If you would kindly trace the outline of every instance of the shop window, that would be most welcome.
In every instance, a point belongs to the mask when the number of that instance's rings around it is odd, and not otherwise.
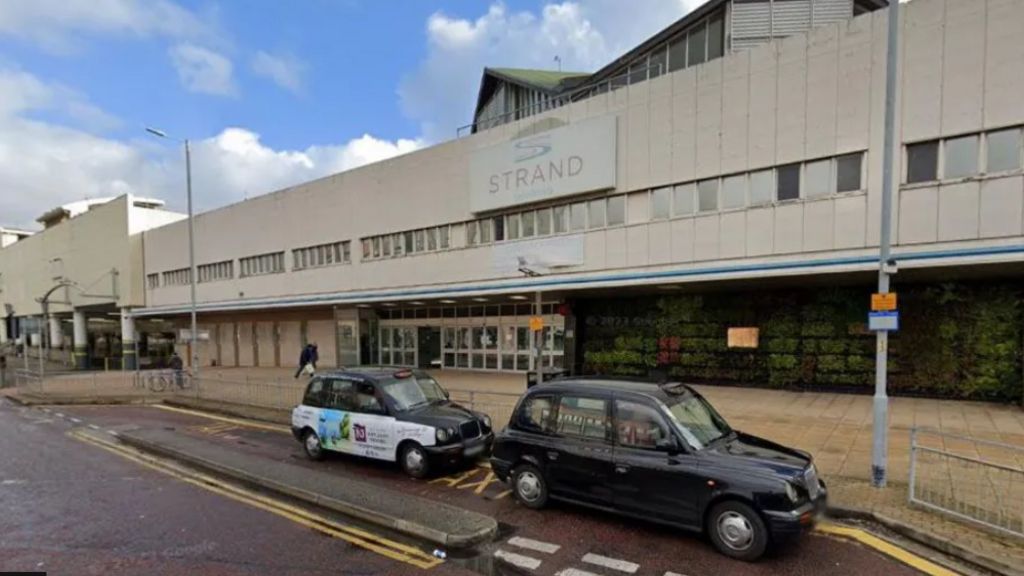
[[[769,169],[750,173],[750,204],[753,206],[769,204],[773,201],[774,195],[775,179],[773,170]]]
[[[938,155],[939,142],[935,141],[907,145],[907,177],[906,181],[908,184],[933,181],[937,179]]]
[[[959,178],[973,176],[978,174],[979,135],[973,135],[946,140],[944,144],[944,178]]]
[[[699,212],[706,212],[718,210],[718,192],[719,184],[717,179],[710,179],[699,182],[697,186]]]
[[[673,187],[673,199],[672,203],[674,216],[682,216],[694,214],[694,208],[695,184],[683,184]]]
[[[777,197],[779,201],[794,200],[800,198],[800,164],[792,164],[778,167],[776,171],[777,179]]]
[[[608,197],[607,202],[607,222],[608,226],[616,226],[625,224],[626,199],[624,195]]]
[[[856,153],[837,157],[836,160],[836,190],[841,193],[846,192],[858,191],[862,189],[861,181],[863,153]]]
[[[650,219],[655,220],[666,219],[670,217],[671,211],[671,198],[672,188],[665,187],[652,190],[650,193]]]
[[[744,174],[724,178],[722,181],[722,209],[726,210],[745,207],[746,203],[747,187],[747,176]]]
[[[832,159],[824,160],[807,163],[805,167],[805,192],[804,196],[807,198],[814,198],[832,195],[831,183],[833,182],[831,171]]]
[[[1020,128],[995,132],[987,133],[987,149],[986,172],[991,173],[1006,171],[1017,170],[1021,169],[1021,159],[1022,145]]]

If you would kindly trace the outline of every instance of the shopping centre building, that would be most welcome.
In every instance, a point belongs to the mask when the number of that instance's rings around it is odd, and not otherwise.
[[[484,69],[473,123],[451,141],[201,214],[195,218],[200,362],[225,366],[292,366],[304,342],[317,342],[323,365],[377,363],[473,370],[525,371],[530,365],[532,300],[542,294],[544,365],[580,372],[666,373],[695,380],[860,386],[870,378],[873,340],[864,325],[877,263],[881,210],[887,10],[883,0],[711,0],[594,74],[497,68]],[[981,396],[1020,384],[1024,242],[1024,102],[1024,0],[912,0],[902,10],[893,237],[905,330],[893,342],[903,348],[908,391],[928,379],[912,361],[929,335],[944,334],[959,352],[983,346],[974,324],[985,319],[1014,349],[992,352],[991,370],[954,365],[955,379],[976,381]],[[136,321],[149,323],[139,340],[176,341],[183,348],[190,307],[186,220],[142,230],[138,297],[117,303]],[[52,232],[47,230],[0,251],[4,278],[20,274],[2,254]],[[26,302],[15,306],[14,317],[36,309]],[[950,337],[944,322],[963,329]]]

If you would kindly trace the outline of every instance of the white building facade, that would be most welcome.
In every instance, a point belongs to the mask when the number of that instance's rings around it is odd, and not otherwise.
[[[586,350],[577,301],[589,298],[648,298],[676,291],[761,289],[842,283],[863,287],[866,301],[877,265],[880,220],[887,10],[846,1],[842,18],[824,18],[773,40],[783,22],[772,11],[807,5],[808,14],[824,14],[816,1],[713,1],[589,79],[573,80],[567,90],[587,97],[566,97],[501,121],[490,115],[466,137],[198,215],[195,221],[201,363],[228,366],[292,366],[304,342],[318,342],[323,365],[372,363],[518,372],[530,368],[532,299],[542,292],[544,366],[580,370]],[[893,218],[894,252],[902,277],[931,281],[993,275],[1018,279],[1024,262],[1024,22],[1024,0],[912,0],[901,11],[897,173]],[[189,305],[187,227],[183,221],[144,231],[145,307],[135,314],[185,324]],[[703,18],[706,35],[720,16],[723,51],[709,59],[709,39],[702,39],[703,60],[673,68],[674,35]],[[768,33],[734,25],[756,9],[768,9]]]

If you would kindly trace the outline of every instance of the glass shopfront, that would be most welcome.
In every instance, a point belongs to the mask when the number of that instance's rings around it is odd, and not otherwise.
[[[507,304],[382,310],[379,331],[380,362],[386,364],[427,368],[523,372],[533,369],[531,352],[535,335],[529,328],[529,319],[533,316],[531,304]],[[543,330],[542,334],[542,362],[545,367],[561,368],[564,364],[565,319],[556,312],[557,304],[547,303],[542,306]]]

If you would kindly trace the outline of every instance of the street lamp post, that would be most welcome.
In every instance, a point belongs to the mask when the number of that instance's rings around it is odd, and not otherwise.
[[[889,2],[885,107],[884,146],[879,262],[878,293],[883,294],[889,293],[891,266],[891,228],[892,194],[894,174],[895,124],[899,27],[899,1]],[[877,330],[876,335],[876,382],[873,403],[872,485],[881,489],[886,486],[888,441],[888,405],[887,388],[888,334],[887,330]]]
[[[190,333],[191,365],[193,377],[199,378],[199,359],[197,343],[197,322],[196,293],[197,273],[195,261],[194,240],[194,218],[192,190],[190,143],[188,139],[181,140],[184,146],[186,166],[187,209],[188,213],[188,233],[190,280],[190,308],[191,324]],[[145,127],[147,132],[161,138],[170,139],[164,131],[149,127]]]

